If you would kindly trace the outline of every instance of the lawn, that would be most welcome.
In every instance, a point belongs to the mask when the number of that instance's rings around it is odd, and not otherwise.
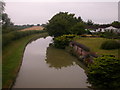
[[[118,50],[119,49],[111,50],[106,50],[100,49],[101,44],[105,41],[107,40],[111,40],[112,39],[100,38],[96,38],[90,37],[92,38],[87,37],[83,37],[79,39],[76,39],[76,41],[80,43],[85,45],[90,48],[92,52],[96,52],[99,56],[101,54],[110,55],[114,55],[118,58],[120,58],[119,54],[118,56],[119,53],[118,52],[120,49]]]
[[[3,77],[2,80],[3,78],[2,83],[2,87],[5,88],[10,88],[12,84],[15,79],[21,64],[22,60],[23,53],[26,45],[28,42],[34,38],[34,39],[40,37],[44,37],[48,35],[47,33],[42,33],[40,34],[36,34],[28,36],[12,42],[5,47],[2,51],[2,68],[3,72],[2,73]]]

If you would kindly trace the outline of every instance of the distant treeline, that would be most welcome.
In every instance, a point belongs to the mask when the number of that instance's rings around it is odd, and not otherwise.
[[[29,31],[15,31],[8,33],[6,33],[2,35],[2,46],[3,48],[7,45],[14,40],[15,40],[28,36],[34,34],[47,32],[44,30],[45,31],[41,30],[43,31],[35,30],[31,30]]]
[[[40,24],[42,25],[38,24],[36,25],[32,24],[28,24],[26,25],[14,25],[14,28],[16,28],[16,30],[19,30],[31,27],[36,26],[41,26],[45,27],[47,25],[45,24]]]
[[[26,25],[14,25],[2,27],[3,28],[2,33],[5,34],[3,33],[8,33],[12,31],[17,31],[27,28],[34,26],[41,26],[45,27],[47,25],[45,24],[41,24],[43,25],[37,24],[38,25],[31,24],[33,25],[28,24]]]

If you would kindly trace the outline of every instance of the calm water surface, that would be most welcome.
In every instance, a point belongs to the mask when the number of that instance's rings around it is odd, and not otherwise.
[[[52,37],[48,37],[46,38],[41,38],[34,41],[33,41],[27,45],[24,53],[22,65],[19,73],[14,86],[12,87],[15,88],[87,88],[88,84],[86,83],[87,81],[87,77],[84,71],[80,66],[81,66],[81,64],[76,58],[72,56],[68,53],[63,50],[54,48],[48,45],[52,42]]]

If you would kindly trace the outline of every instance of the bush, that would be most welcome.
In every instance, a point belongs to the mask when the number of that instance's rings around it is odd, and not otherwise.
[[[65,35],[61,36],[54,38],[54,45],[56,48],[60,48],[63,49],[67,46],[69,45],[70,41],[72,41],[72,39],[76,36],[74,35]]]
[[[98,35],[100,35],[100,37],[109,38],[119,38],[119,35],[115,33],[106,31],[107,32],[102,32]]]
[[[102,49],[110,50],[111,49],[119,49],[120,47],[120,43],[114,40],[108,40],[110,41],[106,41],[102,43],[101,48]]]
[[[100,88],[104,89],[108,88],[106,89],[111,88],[120,88],[120,71],[119,73],[120,69],[120,60],[119,60],[116,58],[112,56],[113,57],[107,56],[102,56],[104,57],[99,57],[94,59],[94,64],[90,65],[88,68],[88,72],[87,74],[89,83],[93,85],[94,88],[99,88],[100,90]]]

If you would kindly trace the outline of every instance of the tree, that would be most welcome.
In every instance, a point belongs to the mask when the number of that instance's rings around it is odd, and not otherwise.
[[[40,24],[37,24],[37,26],[40,26]]]
[[[10,26],[13,26],[13,24],[10,19],[6,13],[3,13],[2,16],[2,24],[3,28],[6,28]]]
[[[46,27],[47,24],[43,24],[40,26]]]
[[[0,14],[2,14],[4,10],[5,4],[3,1],[0,1]]]
[[[3,1],[0,1],[0,27],[2,24],[2,14],[4,10],[5,4]]]
[[[79,22],[80,23],[75,24],[71,29],[71,33],[74,34],[80,35],[86,33],[84,24]]]
[[[1,7],[0,5],[1,12],[0,10],[0,16],[3,18],[0,18],[0,23],[2,26],[2,30],[3,28],[2,32],[4,33],[9,32],[14,30],[13,25],[15,24],[13,24],[8,16],[8,14],[3,12],[4,11],[5,3],[1,1],[0,2]]]
[[[92,20],[88,20],[87,23],[87,25],[93,25],[94,23],[93,24]]]
[[[120,28],[120,22],[116,21],[114,21],[114,23],[113,21],[111,25],[117,28]]]
[[[83,22],[82,18],[79,16],[78,18],[78,22]]]
[[[57,37],[58,36],[60,36],[66,34],[70,34],[71,32],[70,31],[71,27],[75,25],[78,21],[76,17],[74,17],[74,14],[68,14],[68,12],[63,13],[65,12],[61,12],[59,13],[54,16],[53,16],[51,20],[49,20],[49,22],[46,27],[49,34],[49,35]]]

